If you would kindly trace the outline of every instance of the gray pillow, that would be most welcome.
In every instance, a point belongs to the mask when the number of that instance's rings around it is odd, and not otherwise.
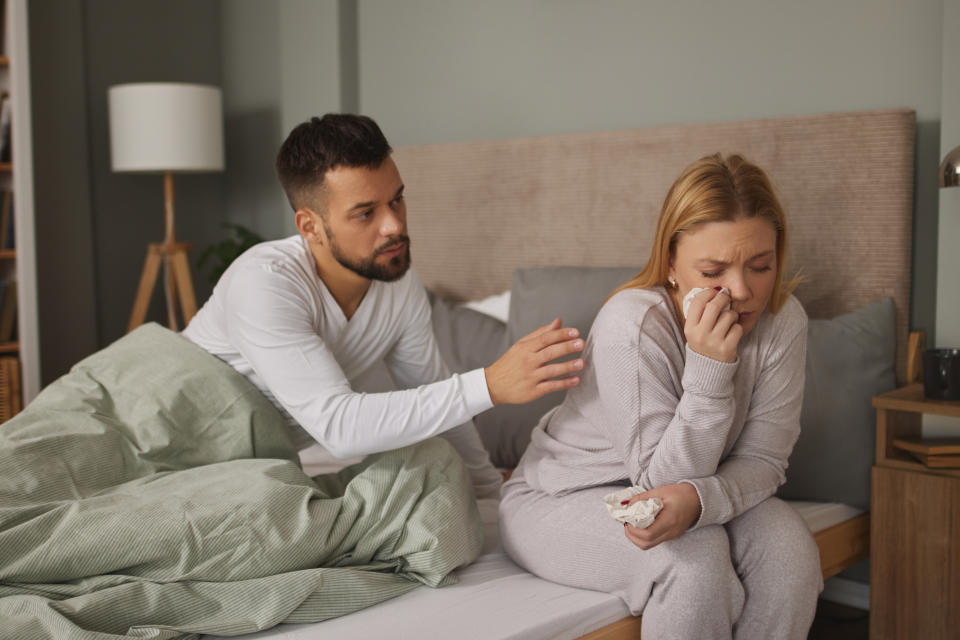
[[[507,334],[507,342],[511,344],[557,317],[562,318],[564,327],[577,327],[584,339],[588,334],[595,317],[604,302],[616,288],[637,275],[639,269],[635,267],[547,267],[516,269],[513,274]]]
[[[638,268],[545,267],[516,269],[513,274],[509,315],[505,348],[557,317],[561,318],[564,326],[578,328],[582,337],[586,338],[596,315],[607,298],[615,289],[638,273]],[[531,432],[545,413],[562,402],[566,391],[550,393],[526,405],[502,405],[480,415],[475,422],[495,464],[504,467],[515,467],[529,443]]]
[[[867,510],[870,504],[870,471],[874,456],[875,430],[875,411],[871,406],[872,397],[895,388],[895,312],[893,300],[888,298],[829,320],[813,319],[809,321],[805,389],[801,417],[801,433],[789,461],[786,483],[777,494],[784,499],[840,502]]]
[[[636,268],[553,267],[518,269],[513,274],[509,320],[506,325],[496,319],[472,310],[455,306],[437,296],[431,295],[434,328],[442,355],[453,372],[460,373],[492,364],[517,340],[556,317],[562,317],[565,326],[575,326],[586,337],[597,313],[611,292],[638,273]],[[495,465],[504,468],[515,467],[530,441],[530,434],[544,413],[563,401],[566,392],[556,392],[524,405],[499,405],[473,418],[479,434]]]
[[[432,324],[441,354],[452,373],[462,373],[478,368],[488,366],[501,356],[507,348],[506,335],[506,324],[488,315],[450,302],[432,292],[428,292],[432,310]]]

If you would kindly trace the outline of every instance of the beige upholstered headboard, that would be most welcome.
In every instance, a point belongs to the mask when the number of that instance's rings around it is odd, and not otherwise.
[[[707,154],[739,152],[765,169],[772,178],[785,205],[792,234],[791,264],[807,277],[796,293],[811,317],[831,317],[887,295],[895,300],[898,322],[898,377],[902,379],[909,315],[915,116],[912,110],[886,110],[656,128],[397,148],[394,156],[407,188],[408,218],[415,267],[429,288],[455,299],[474,299],[509,289],[513,269],[522,266],[643,266],[648,255],[659,209],[671,183],[688,164]]]

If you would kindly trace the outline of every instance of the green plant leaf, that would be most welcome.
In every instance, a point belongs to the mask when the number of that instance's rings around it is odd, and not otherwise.
[[[206,271],[211,284],[216,285],[219,279],[233,261],[249,248],[265,240],[262,236],[237,223],[225,222],[221,225],[226,231],[226,238],[205,248],[201,253],[197,261],[198,270]]]

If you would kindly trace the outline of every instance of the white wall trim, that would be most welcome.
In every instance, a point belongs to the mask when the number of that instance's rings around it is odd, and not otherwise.
[[[16,268],[18,307],[18,334],[22,381],[21,392],[24,406],[40,392],[39,324],[38,320],[33,178],[33,158],[32,154],[29,61],[27,0],[7,0],[7,39],[10,61],[10,79],[12,103],[12,127],[13,189],[15,193],[15,242],[17,251]]]

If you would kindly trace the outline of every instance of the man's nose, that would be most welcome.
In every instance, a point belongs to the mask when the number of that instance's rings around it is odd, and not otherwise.
[[[394,211],[387,210],[382,218],[380,231],[382,235],[387,236],[396,235],[404,231],[404,223]]]

